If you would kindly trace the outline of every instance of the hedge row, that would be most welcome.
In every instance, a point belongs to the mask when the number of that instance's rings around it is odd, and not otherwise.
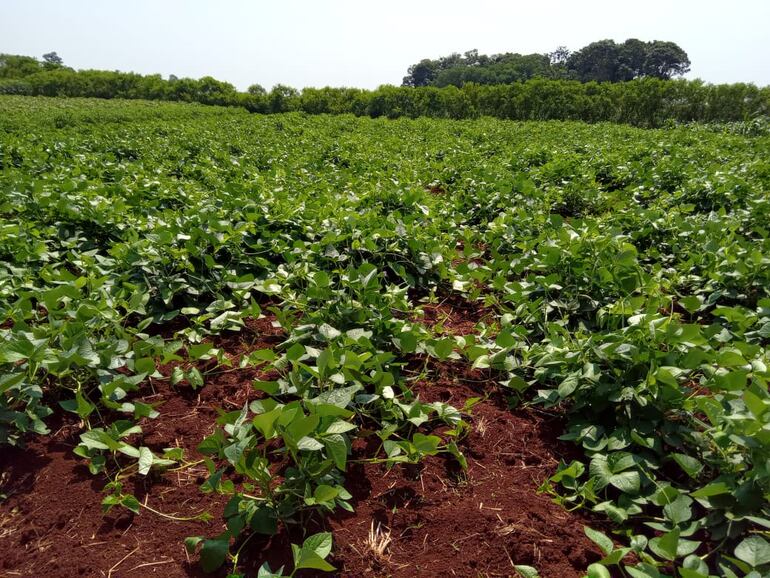
[[[269,92],[240,93],[230,84],[210,78],[165,80],[158,75],[144,76],[132,73],[59,69],[37,73],[21,79],[0,80],[0,94],[164,100],[243,107],[253,112],[268,113],[302,111],[312,114],[334,114],[351,113],[359,116],[465,118],[484,116],[515,120],[580,120],[588,122],[613,122],[652,127],[669,122],[729,122],[746,120],[770,114],[770,87],[760,88],[752,84],[707,84],[700,81],[644,79],[618,83],[582,83],[577,81],[536,79],[507,85],[482,85],[468,84],[461,87],[406,87],[382,86],[374,90],[343,88],[308,88],[301,91],[279,85]]]

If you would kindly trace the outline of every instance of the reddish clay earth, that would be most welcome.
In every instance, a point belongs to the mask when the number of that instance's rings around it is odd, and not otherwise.
[[[417,466],[387,468],[384,464],[354,462],[372,456],[378,449],[375,436],[356,440],[346,486],[353,495],[354,513],[342,512],[329,518],[310,522],[306,528],[283,528],[274,538],[253,538],[247,547],[241,570],[253,577],[262,561],[291,568],[290,542],[302,542],[304,531],[332,530],[335,545],[331,562],[339,569],[335,576],[450,577],[515,576],[514,563],[536,566],[543,577],[577,578],[601,555],[583,533],[583,525],[589,522],[578,514],[565,511],[536,489],[553,472],[559,459],[575,457],[573,448],[557,440],[563,426],[557,418],[528,409],[510,410],[487,373],[452,363],[428,363],[429,374],[413,386],[422,401],[444,401],[461,408],[469,398],[483,397],[469,412],[470,432],[460,445],[468,461],[467,472],[459,469],[455,460],[436,456]],[[214,536],[223,529],[222,512],[226,497],[202,493],[199,489],[207,474],[201,463],[136,480],[127,489],[148,507],[170,516],[185,518],[207,511],[214,515],[211,522],[173,520],[143,508],[138,516],[119,508],[102,515],[104,477],[90,475],[83,461],[71,452],[78,440],[78,423],[59,415],[50,435],[31,439],[25,449],[5,448],[0,452],[0,493],[8,496],[0,505],[0,576],[34,578],[100,577],[117,578],[206,576],[183,548],[184,537],[195,535]],[[214,431],[217,408],[231,410],[258,396],[250,385],[260,371],[252,368],[212,371],[198,393],[182,386],[172,389],[167,380],[148,383],[142,400],[159,404],[160,418],[142,421],[142,443],[155,450],[175,446],[183,447],[190,463],[201,459],[195,445]],[[249,321],[243,332],[221,336],[214,341],[235,361],[246,352],[273,347],[283,339],[268,317]],[[453,306],[443,326],[458,334],[478,323],[479,314]],[[367,539],[373,526],[391,540],[381,553],[375,552]],[[441,311],[440,307],[425,306],[427,324],[432,311]],[[299,578],[314,575],[298,571]],[[226,569],[212,576],[226,576]]]
[[[493,311],[479,302],[468,302],[457,296],[451,295],[441,298],[438,302],[420,305],[417,309],[418,313],[412,316],[412,320],[419,322],[431,328],[438,333],[458,335],[465,335],[477,333],[477,326],[481,323],[491,324],[494,320]]]

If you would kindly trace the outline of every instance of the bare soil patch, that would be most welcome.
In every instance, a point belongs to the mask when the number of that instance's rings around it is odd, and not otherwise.
[[[457,335],[465,335],[477,333],[477,326],[483,322],[491,323],[494,319],[494,312],[479,301],[469,301],[457,294],[451,294],[434,303],[423,304],[417,308],[419,312],[413,316],[413,320],[421,323],[442,333]]]

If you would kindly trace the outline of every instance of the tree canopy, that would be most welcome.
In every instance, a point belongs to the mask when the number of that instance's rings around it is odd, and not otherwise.
[[[564,78],[557,66],[551,66],[550,55],[536,54],[523,55],[516,53],[495,54],[490,56],[479,54],[477,50],[471,50],[461,55],[456,53],[435,60],[425,59],[409,67],[408,74],[403,80],[403,86],[461,86],[469,81],[481,84],[507,84],[536,77],[551,78]]]
[[[0,54],[0,78],[5,79],[17,79],[27,77],[42,71],[58,69],[64,67],[62,58],[55,52],[51,52],[43,55],[42,61],[30,56],[7,54]]]
[[[616,82],[648,77],[667,79],[685,74],[690,69],[690,62],[686,52],[673,42],[657,41],[646,42],[636,39],[629,39],[619,45],[610,39],[592,43],[573,53],[563,46],[548,54],[528,54],[508,53],[488,55],[479,54],[476,49],[461,54],[455,53],[434,60],[424,59],[410,66],[403,80],[403,86],[460,86],[470,82],[481,84],[507,84],[528,80],[532,78],[573,79],[585,82]]]
[[[580,81],[601,81],[617,82],[646,77],[665,79],[683,75],[690,70],[690,61],[685,51],[673,42],[659,41],[644,42],[637,39],[629,39],[619,45],[611,40],[603,40],[592,43],[569,56],[566,61],[566,67],[575,74]]]

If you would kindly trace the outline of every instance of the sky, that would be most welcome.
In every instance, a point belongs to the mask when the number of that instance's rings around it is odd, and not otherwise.
[[[106,69],[197,78],[208,75],[232,83],[241,90],[256,82],[267,88],[279,83],[297,87],[346,86],[374,88],[382,84],[399,84],[411,63],[476,48],[486,54],[505,52],[546,53],[563,44],[573,51],[591,42],[607,38],[620,42],[628,38],[676,41],[688,54],[693,66],[688,78],[700,78],[710,83],[745,82],[770,86],[770,0],[613,0],[549,0],[545,1],[439,0],[267,0],[0,0],[0,52],[38,56],[55,50],[67,65],[79,69]]]

